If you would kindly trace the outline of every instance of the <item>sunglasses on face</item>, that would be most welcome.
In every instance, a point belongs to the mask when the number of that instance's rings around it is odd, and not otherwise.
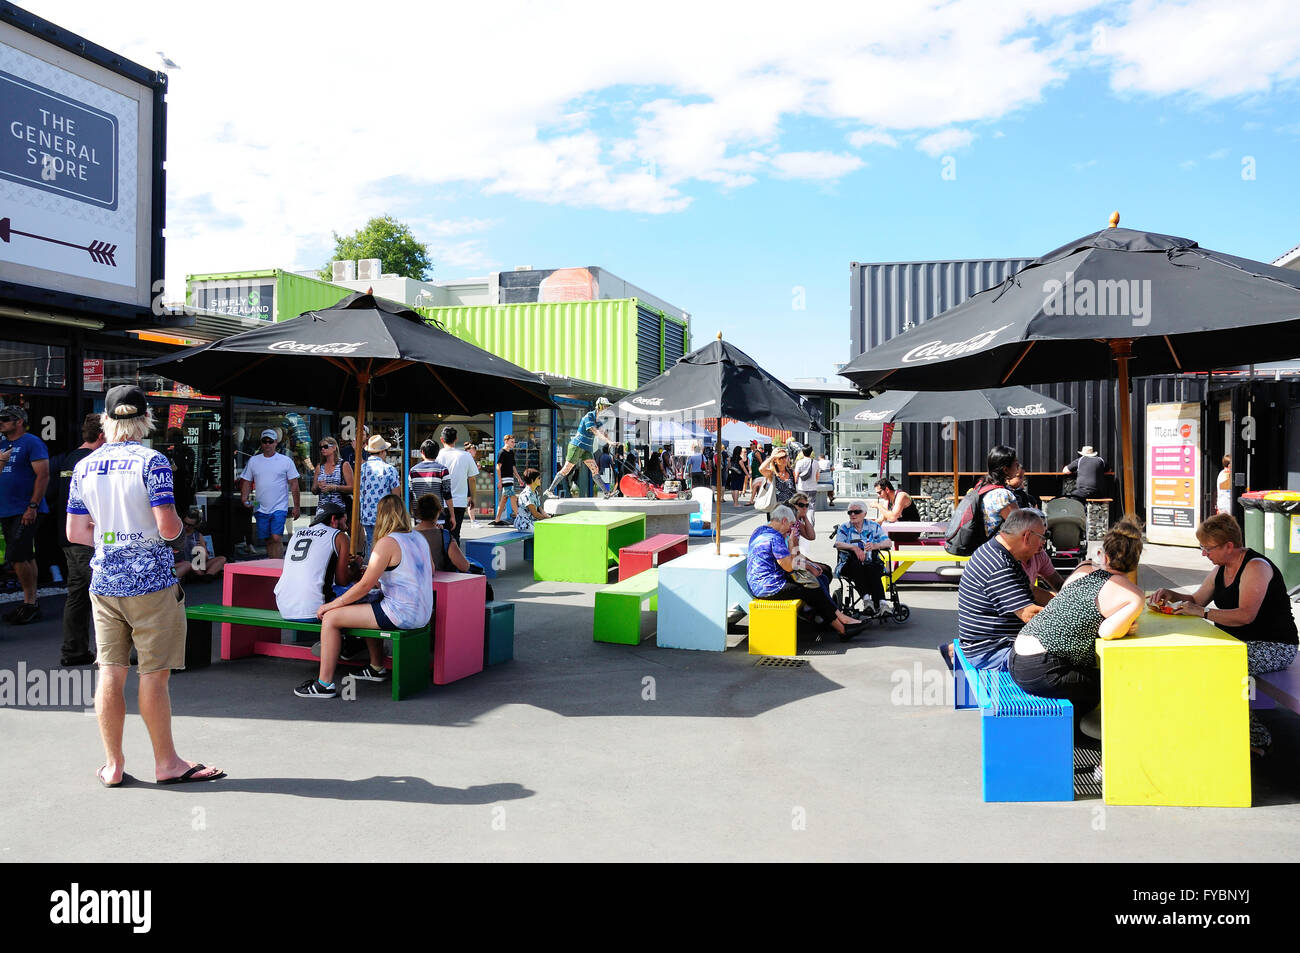
[[[0,422],[12,422],[18,419],[15,416],[4,415],[0,417]]]
[[[865,510],[857,509],[847,510],[847,514],[851,516],[856,515],[863,515]]]
[[[262,438],[260,443],[267,444],[273,444],[278,442],[272,438]]]

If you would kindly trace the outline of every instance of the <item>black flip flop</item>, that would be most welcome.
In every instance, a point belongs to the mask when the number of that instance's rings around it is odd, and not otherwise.
[[[195,777],[197,773],[207,769],[206,765],[200,763],[193,766],[181,776],[167,779],[158,779],[156,783],[160,785],[168,785],[184,783],[196,783],[216,780],[225,777],[226,773],[220,770],[215,774],[203,777]]]
[[[107,767],[107,763],[95,772],[97,779],[102,786],[106,788],[116,788],[128,784],[134,780],[130,775],[124,772],[120,780],[115,783],[109,783],[105,781],[102,773]]]

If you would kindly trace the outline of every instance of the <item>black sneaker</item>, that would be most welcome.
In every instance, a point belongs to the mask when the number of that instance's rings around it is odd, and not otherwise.
[[[337,698],[337,689],[333,686],[327,687],[321,684],[317,678],[313,677],[303,683],[293,691],[296,696],[305,698],[328,699]]]
[[[388,671],[368,664],[362,668],[351,673],[350,676],[358,680],[380,682],[388,679]]]
[[[42,616],[40,608],[37,604],[30,604],[24,603],[14,611],[12,617],[8,620],[10,624],[17,625],[21,625],[26,624],[40,620]]]
[[[80,666],[94,663],[96,660],[96,654],[88,652],[71,656],[65,656],[61,658],[60,665],[66,667]]]
[[[362,638],[353,636],[344,636],[342,642],[340,652],[340,659],[348,661],[358,660],[364,657],[368,654],[368,650],[364,641]]]

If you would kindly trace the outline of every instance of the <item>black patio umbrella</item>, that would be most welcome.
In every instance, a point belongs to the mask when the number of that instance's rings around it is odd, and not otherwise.
[[[930,392],[904,391],[891,391],[848,409],[834,419],[834,423],[892,423],[958,421],[1001,419],[1029,420],[1050,418],[1075,413],[1074,409],[1025,387],[1012,386],[979,390]],[[958,501],[958,433],[953,431],[953,482],[954,506]]]
[[[762,368],[744,352],[723,340],[720,333],[716,340],[686,355],[665,372],[619,400],[615,408],[627,417],[681,421],[697,418],[715,418],[720,439],[723,423],[728,420],[792,430],[823,431],[811,404]],[[720,531],[723,481],[719,478],[717,507],[714,520],[715,550],[720,552]]]
[[[537,375],[429,324],[416,312],[406,306],[365,293],[353,293],[333,306],[151,361],[144,366],[206,391],[336,409],[358,408],[354,442],[358,462],[362,459],[361,445],[366,408],[394,411],[477,414],[494,411],[552,407],[548,387]],[[352,529],[355,542],[359,514],[354,507]]]
[[[1300,273],[1202,248],[1191,239],[1119,228],[1116,212],[1110,228],[1071,242],[1039,258],[997,285],[852,360],[840,373],[863,389],[951,390],[1016,383],[1033,384],[1118,376],[1125,508],[1134,511],[1134,473],[1129,406],[1129,377],[1202,370],[1300,356]]]

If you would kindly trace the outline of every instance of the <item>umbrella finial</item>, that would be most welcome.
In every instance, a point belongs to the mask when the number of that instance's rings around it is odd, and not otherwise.
[[[1118,226],[1120,219],[1120,214],[1117,210],[1111,213],[1109,220],[1109,227],[1114,228]]]
[[[721,341],[723,337],[722,333],[720,330],[717,334],[717,340]]]

